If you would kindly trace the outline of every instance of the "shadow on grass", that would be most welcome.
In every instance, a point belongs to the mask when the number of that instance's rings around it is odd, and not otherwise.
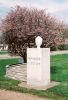
[[[52,74],[56,74],[57,72],[57,66],[52,66],[50,67],[50,71]]]

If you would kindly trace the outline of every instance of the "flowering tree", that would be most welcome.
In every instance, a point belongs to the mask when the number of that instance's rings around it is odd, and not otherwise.
[[[30,9],[26,8],[22,8],[18,6],[15,9],[10,11],[4,20],[2,20],[2,31],[4,34],[5,39],[9,47],[9,49],[12,53],[17,54],[18,54],[26,59],[26,48],[29,47],[35,47],[35,37],[39,35],[43,38],[43,42],[42,47],[48,47],[56,45],[58,43],[64,42],[63,41],[63,27],[61,23],[60,25],[60,23],[56,21],[56,19],[52,17],[47,14],[46,13],[44,10]]]

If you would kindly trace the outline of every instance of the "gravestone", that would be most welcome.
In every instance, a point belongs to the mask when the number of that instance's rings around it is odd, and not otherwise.
[[[50,82],[50,48],[40,48],[40,47],[42,43],[42,39],[39,35],[35,40],[37,47],[38,48],[27,48],[27,83],[28,85],[37,86],[44,86],[49,84]]]

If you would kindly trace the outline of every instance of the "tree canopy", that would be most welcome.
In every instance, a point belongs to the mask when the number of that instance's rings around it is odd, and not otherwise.
[[[5,19],[2,20],[2,31],[4,34],[5,40],[7,43],[9,47],[9,49],[12,53],[17,54],[18,54],[23,57],[26,58],[26,48],[29,47],[35,47],[35,37],[37,36],[41,36],[43,38],[43,42],[42,47],[50,47],[63,42],[63,25],[58,21],[54,18],[47,14],[46,14],[45,10],[32,9],[26,8],[22,8],[18,6],[16,8],[11,10],[7,15]]]

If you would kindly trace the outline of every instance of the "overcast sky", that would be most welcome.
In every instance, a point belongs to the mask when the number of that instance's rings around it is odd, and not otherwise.
[[[2,17],[6,16],[7,12],[11,11],[9,10],[13,8],[11,7],[16,7],[14,6],[19,5],[23,7],[23,6],[30,7],[35,7],[39,9],[46,9],[46,12],[54,16],[59,19],[64,21],[64,22],[68,23],[68,0],[0,0],[0,18],[4,18]]]

